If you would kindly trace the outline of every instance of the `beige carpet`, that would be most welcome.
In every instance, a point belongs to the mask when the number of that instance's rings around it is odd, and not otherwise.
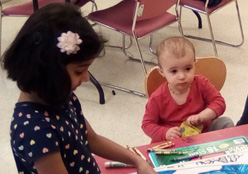
[[[85,116],[91,124],[96,132],[122,145],[136,146],[149,143],[150,139],[143,133],[140,127],[147,100],[146,98],[133,95],[118,91],[115,91],[116,95],[112,95],[112,89],[104,87],[106,103],[103,105],[99,105],[99,97],[96,88],[90,83],[86,83],[77,89],[76,93],[80,98]],[[248,0],[239,0],[240,9],[245,37],[245,42],[241,47],[236,48],[219,45],[217,47],[219,54],[219,58],[225,62],[227,67],[227,78],[224,86],[221,92],[226,101],[227,108],[224,115],[232,118],[235,124],[242,113],[245,101],[248,91],[248,46],[247,42],[248,30],[248,14],[247,12]],[[90,69],[91,73],[100,81],[122,86],[140,92],[144,92],[144,75],[140,63],[129,61],[120,50],[116,49],[106,48],[106,55],[96,60]],[[0,114],[1,118],[0,125],[0,158],[1,162],[0,165],[1,173],[6,174],[12,174],[16,173],[16,169],[9,142],[9,126],[14,105],[17,99],[19,92],[15,84],[6,78],[6,74],[0,67]],[[239,30],[237,24],[235,8],[234,3],[212,15],[211,17],[216,38],[228,41],[237,42],[239,38]],[[13,39],[18,31],[26,20],[24,17],[5,17],[3,20],[2,43],[2,52],[6,49]],[[203,29],[197,30],[197,19],[191,11],[187,10],[183,10],[183,25],[185,33],[193,33],[208,36],[208,28],[205,16],[202,16],[203,22]],[[159,31],[154,34],[154,48],[163,39],[170,36],[179,35],[176,23]],[[212,44],[207,42],[192,40],[196,48],[197,56],[201,57],[214,55]],[[102,28],[104,36],[112,44],[120,45],[121,35],[108,29]],[[148,37],[140,40],[142,51],[146,59],[154,59],[154,56],[149,53],[148,48]],[[102,9],[120,1],[97,0],[98,8]],[[4,4],[4,8],[14,4],[27,1],[28,0],[13,0]],[[89,12],[90,6],[87,6],[81,9],[86,14]],[[130,49],[129,53],[137,55],[135,47]],[[146,67],[151,68],[151,66]]]

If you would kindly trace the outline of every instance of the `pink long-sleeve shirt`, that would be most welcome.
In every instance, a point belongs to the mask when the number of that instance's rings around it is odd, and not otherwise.
[[[152,93],[146,106],[145,116],[143,117],[142,126],[143,131],[152,139],[152,143],[166,140],[165,138],[167,130],[173,127],[178,126],[190,116],[199,113],[205,109],[208,108],[212,109],[218,117],[224,113],[226,107],[225,102],[219,91],[215,89],[215,88],[205,77],[196,75],[192,83],[186,102],[182,105],[178,105],[172,97],[169,91],[168,86],[168,82],[163,83],[157,90]],[[209,121],[203,124],[203,132],[207,132],[206,131],[209,125],[213,121]]]

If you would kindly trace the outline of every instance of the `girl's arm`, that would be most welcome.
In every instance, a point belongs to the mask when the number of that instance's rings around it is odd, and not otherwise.
[[[139,156],[136,154],[117,144],[110,140],[95,133],[94,131],[86,119],[85,119],[88,135],[88,140],[90,148],[92,152],[93,153],[100,156],[104,158],[129,164],[136,166],[139,174],[155,174],[155,172],[149,164]]]
[[[59,151],[57,152],[49,153],[37,159],[34,163],[35,166],[39,174],[68,174],[66,167],[65,167],[63,162],[62,159],[60,152]]]

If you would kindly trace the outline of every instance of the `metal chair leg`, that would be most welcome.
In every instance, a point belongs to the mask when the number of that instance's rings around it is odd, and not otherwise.
[[[216,43],[220,43],[219,44],[223,42],[219,41],[218,41],[214,39],[213,31],[212,28],[209,15],[207,14],[206,13],[207,17],[208,23],[210,35],[211,39],[207,38],[200,37],[189,35],[184,34],[185,37],[189,38],[203,41],[212,42],[213,47],[214,51],[216,57],[218,57],[218,51],[217,53]]]
[[[125,40],[125,36],[126,35],[122,34],[122,46],[109,45],[105,45],[105,47],[117,48],[123,50],[125,51],[123,51],[126,56],[127,52],[126,54],[125,50],[130,48],[132,45],[132,41],[131,37],[129,37],[130,41],[128,46],[126,46]]]
[[[201,17],[197,11],[193,10],[192,9],[193,12],[196,16],[198,20],[198,28],[201,29],[202,27],[202,22]]]
[[[99,82],[95,79],[93,75],[89,72],[90,80],[95,86],[97,88],[99,95],[99,100],[100,104],[104,104],[105,103],[105,99],[103,90]]]
[[[235,0],[235,3],[238,17],[239,24],[240,28],[241,36],[242,40],[240,44],[236,46],[241,46],[244,42],[244,34],[241,20],[239,8],[237,0]]]
[[[212,28],[210,20],[210,14],[207,13],[207,12],[203,14],[207,15],[207,19],[209,27],[211,39],[207,38],[200,37],[189,35],[185,35],[184,33],[184,36],[189,38],[194,39],[205,41],[212,42],[214,48],[215,56],[218,56],[216,45],[217,44],[215,43],[224,45],[228,46],[237,47],[241,46],[244,42],[244,37],[242,25],[240,15],[238,4],[237,0],[235,0],[236,7],[238,18],[239,24],[241,35],[241,42],[237,44],[230,43],[217,40],[214,39],[213,31]],[[182,6],[180,8],[180,17],[181,19]],[[190,8],[189,8],[189,9],[193,10]]]
[[[38,0],[33,0],[33,7],[34,11],[38,10],[39,8]]]
[[[98,7],[95,1],[96,0],[91,0],[92,4],[92,7],[91,12],[95,11],[93,10],[97,11],[98,9]]]
[[[182,7],[180,7],[180,13],[178,10],[179,4],[179,0],[175,7],[176,14],[178,19],[178,29],[180,34],[184,37],[184,35],[182,27],[181,21]]]
[[[140,62],[141,60],[141,58],[136,58],[128,54],[126,50],[128,49],[124,49],[124,45],[123,44],[123,49],[122,49],[125,56],[129,59],[133,61]],[[145,62],[143,63],[148,64],[156,66],[157,64],[153,62],[142,60],[142,62]],[[137,48],[138,50],[139,55],[141,55],[140,50],[140,48]],[[135,42],[137,46],[136,40]],[[142,67],[144,67],[143,64]],[[135,37],[134,39],[135,40]],[[143,60],[143,57],[142,58]]]
[[[130,38],[130,42],[128,46],[126,46],[126,37],[123,33],[122,38],[122,46],[106,45],[104,46],[106,47],[117,48],[122,50],[125,56],[129,59],[133,61],[140,62],[140,58],[136,58],[127,53],[127,49],[129,49],[133,44],[132,39],[133,38],[129,37]],[[156,66],[157,64],[153,62],[143,60],[145,64],[150,64]],[[156,53],[153,51],[151,51],[152,47],[151,49],[151,46],[149,46],[150,48],[150,51],[154,54]]]
[[[210,33],[210,34],[213,46],[214,52],[216,57],[218,57],[217,49],[216,44],[216,42],[214,38],[212,27],[209,14],[207,14],[206,13],[208,22]]]
[[[153,49],[152,47],[153,41],[153,35],[151,34],[150,36],[149,49],[152,54],[156,55],[156,53]]]
[[[147,70],[145,66],[145,64],[142,53],[141,52],[137,37],[136,37],[134,33],[133,32],[133,37],[136,44],[137,49],[140,57],[140,61],[142,65],[143,70],[145,75],[147,74]]]

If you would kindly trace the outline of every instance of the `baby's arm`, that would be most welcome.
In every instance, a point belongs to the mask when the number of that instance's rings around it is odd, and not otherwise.
[[[91,151],[97,155],[101,156],[101,157],[116,161],[117,161],[133,165],[137,167],[138,174],[155,174],[155,172],[149,164],[139,156],[130,151],[125,148],[106,138],[95,133],[94,131],[85,118],[85,120],[88,134],[88,140]]]
[[[211,109],[210,108],[206,108],[206,109],[202,111],[198,114],[194,115],[191,115],[191,116],[187,118],[187,122],[191,125],[197,126],[201,124],[210,120],[212,120],[216,118],[217,116],[215,112]]]
[[[68,174],[67,170],[63,162],[60,152],[59,151],[57,152],[49,153],[43,156],[42,156],[35,161],[34,164],[39,174]]]
[[[156,142],[165,141],[166,139],[166,135],[167,131],[172,127],[162,124],[164,125],[161,125],[160,110],[161,110],[159,105],[155,100],[149,99],[148,103],[146,104],[146,108],[144,116],[142,122],[142,129],[146,135],[147,135],[152,138],[152,142]]]
[[[224,99],[221,95],[219,91],[204,77],[198,77],[198,86],[200,90],[204,103],[205,101],[206,108],[198,114],[188,117],[187,121],[192,125],[196,125],[196,126],[207,121],[216,119],[218,117],[224,113],[226,107]]]

